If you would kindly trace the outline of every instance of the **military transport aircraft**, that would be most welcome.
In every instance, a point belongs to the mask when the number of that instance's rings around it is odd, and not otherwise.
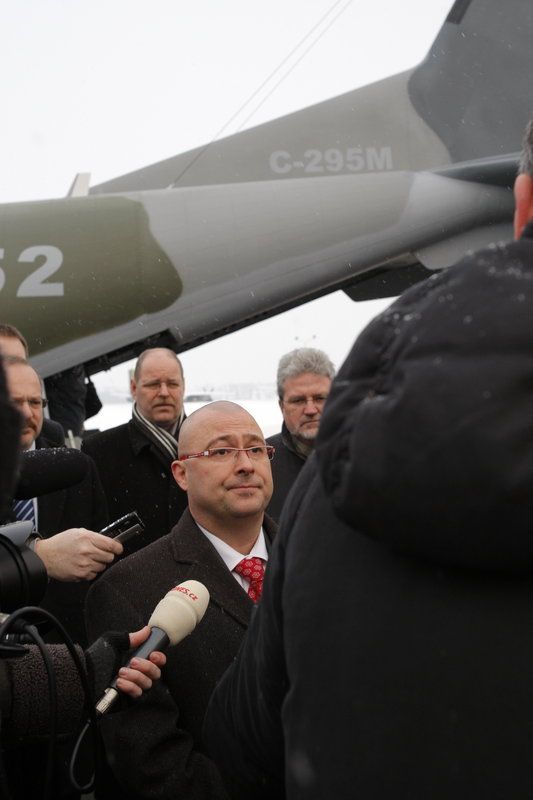
[[[533,5],[527,0],[456,0],[426,58],[418,67],[89,189],[81,175],[66,199],[0,205],[0,317],[22,328],[29,339],[34,364],[44,376],[83,362],[90,374],[135,357],[146,346],[166,345],[179,352],[342,287],[354,299],[392,296],[429,273],[451,263],[466,250],[511,236],[512,186],[522,131],[533,107],[531,85],[533,74]]]

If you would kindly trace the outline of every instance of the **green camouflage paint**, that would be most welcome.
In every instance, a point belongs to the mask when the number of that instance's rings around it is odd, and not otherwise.
[[[108,330],[142,316],[163,310],[172,304],[182,294],[182,282],[170,259],[155,240],[150,230],[148,215],[140,202],[119,196],[89,197],[11,204],[0,207],[0,318],[19,327],[27,338],[33,355],[79,338]]]

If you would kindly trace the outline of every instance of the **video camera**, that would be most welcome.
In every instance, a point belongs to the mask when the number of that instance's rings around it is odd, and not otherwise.
[[[15,522],[0,526],[0,609],[4,612],[11,612],[23,606],[37,605],[43,597],[47,587],[48,577],[44,564],[26,543],[31,535],[33,527],[32,522]]]
[[[79,792],[91,791],[94,781],[97,721],[94,706],[94,698],[83,662],[63,626],[47,610],[37,607],[44,596],[48,583],[48,577],[44,564],[28,543],[35,534],[32,522],[14,522],[0,526],[0,610],[7,613],[0,613],[0,658],[15,658],[13,669],[17,670],[20,658],[26,656],[33,659],[32,669],[46,670],[48,678],[51,718],[57,716],[58,698],[52,666],[39,630],[41,626],[52,626],[60,633],[76,669],[85,699],[84,705],[88,720],[79,732],[76,743],[73,735],[63,744],[58,741],[55,728],[51,730],[46,753],[42,752],[36,774],[43,775],[43,797],[49,798],[55,790],[55,781]],[[144,526],[136,512],[131,512],[103,529],[101,533],[125,541],[141,532]],[[42,661],[29,654],[31,649],[26,645],[34,643],[41,652]],[[25,750],[20,753],[10,753],[11,758],[25,758]],[[68,776],[65,771],[68,762]]]

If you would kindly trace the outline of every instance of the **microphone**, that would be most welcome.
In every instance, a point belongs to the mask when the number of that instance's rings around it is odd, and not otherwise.
[[[90,467],[90,458],[85,454],[77,450],[63,447],[47,448],[22,452],[19,480],[14,492],[15,499],[23,500],[65,489],[81,481],[86,475]]]
[[[203,584],[195,580],[188,580],[176,586],[163,597],[154,610],[149,620],[148,624],[152,630],[147,640],[131,655],[130,660],[135,657],[147,659],[154,650],[164,650],[167,646],[177,644],[193,631],[204,615],[209,602],[209,592]],[[116,678],[105,691],[96,706],[97,713],[101,715],[105,714],[115,702],[118,697]]]

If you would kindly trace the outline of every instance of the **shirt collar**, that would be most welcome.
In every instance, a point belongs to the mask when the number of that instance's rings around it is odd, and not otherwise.
[[[209,540],[230,571],[233,571],[237,565],[245,558],[260,557],[264,562],[268,561],[268,554],[263,527],[262,526],[258,536],[249,554],[244,555],[233,548],[221,539],[204,528],[195,521],[202,532]]]

